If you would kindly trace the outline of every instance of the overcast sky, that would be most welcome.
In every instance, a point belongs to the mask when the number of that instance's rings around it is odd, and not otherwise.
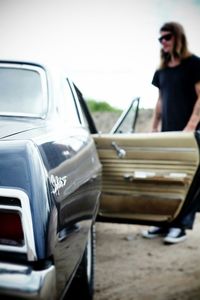
[[[49,60],[60,61],[85,96],[93,99],[106,101],[115,106],[125,108],[132,98],[136,96],[141,96],[141,107],[154,107],[157,99],[157,90],[151,84],[152,76],[159,62],[159,52],[160,46],[158,42],[159,29],[165,21],[179,21],[184,27],[188,38],[190,50],[200,56],[200,40],[199,36],[200,24],[200,0],[77,0],[0,0],[0,59],[29,59],[41,62]]]

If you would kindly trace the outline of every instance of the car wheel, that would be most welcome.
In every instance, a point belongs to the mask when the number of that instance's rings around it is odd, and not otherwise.
[[[67,296],[67,299],[86,300],[91,300],[93,299],[94,287],[94,279],[95,257],[95,225],[93,225],[89,233],[86,247],[84,253],[83,257],[79,266],[77,272],[70,288],[70,292]]]

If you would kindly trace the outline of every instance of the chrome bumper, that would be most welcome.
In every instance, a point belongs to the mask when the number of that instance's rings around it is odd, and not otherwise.
[[[55,267],[51,266],[45,270],[35,271],[31,267],[20,265],[5,263],[0,263],[0,295],[8,295],[15,298],[18,297],[24,299],[55,299],[56,295]]]

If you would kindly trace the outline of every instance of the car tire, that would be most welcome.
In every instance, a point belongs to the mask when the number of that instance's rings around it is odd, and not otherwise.
[[[70,292],[71,293],[67,294],[67,299],[80,300],[91,300],[93,299],[94,289],[94,285],[95,253],[95,246],[96,242],[95,235],[95,225],[93,224],[89,233],[87,243],[82,259],[72,283],[70,288]]]

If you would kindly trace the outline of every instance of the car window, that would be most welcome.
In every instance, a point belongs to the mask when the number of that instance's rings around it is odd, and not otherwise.
[[[63,96],[62,110],[60,113],[62,114],[65,121],[70,123],[71,124],[75,125],[80,126],[81,121],[80,118],[73,94],[69,84],[69,82],[67,78],[64,82],[63,87],[63,92],[64,98]]]
[[[82,114],[82,118],[83,116],[85,126],[90,130],[90,133],[97,133],[97,130],[93,119],[90,113],[85,100],[81,92],[73,82],[73,86],[75,90],[80,106]]]
[[[127,110],[124,111],[120,117],[117,122],[114,126],[111,131],[112,134],[117,133],[133,133],[135,130],[136,123],[138,115],[138,111],[139,103],[140,98],[137,98],[133,99],[130,105]]]
[[[0,66],[0,115],[41,117],[44,116],[47,110],[47,95],[46,95],[41,76],[41,73],[35,69],[27,69],[11,67],[4,67]]]

